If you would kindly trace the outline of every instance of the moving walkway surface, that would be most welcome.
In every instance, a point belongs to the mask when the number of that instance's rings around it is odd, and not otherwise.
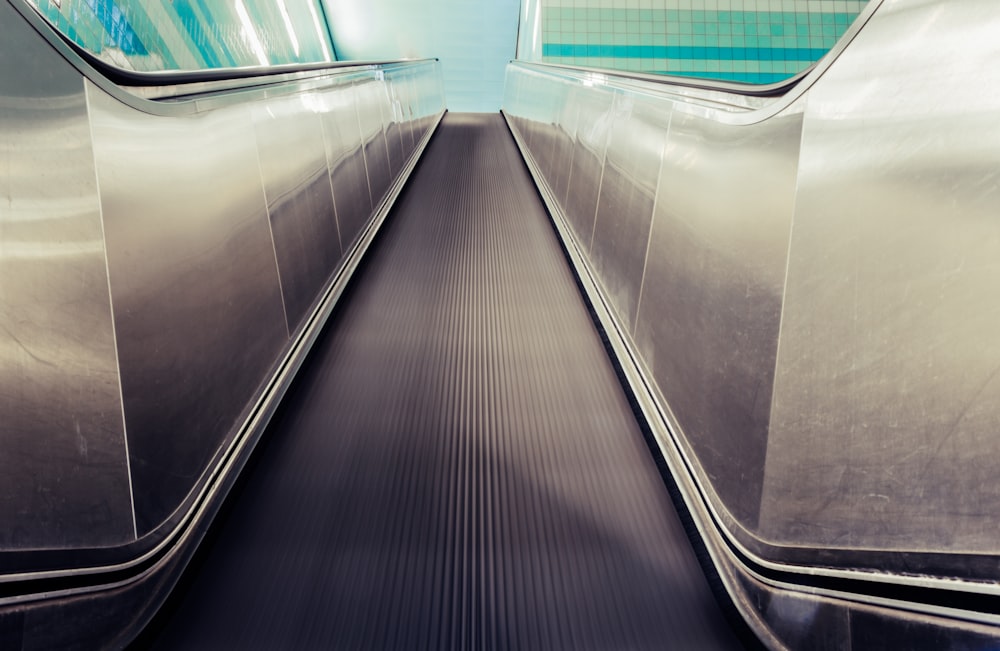
[[[735,648],[740,646],[707,582],[502,116],[448,114],[267,433],[244,480],[170,604],[139,642],[159,649],[202,648],[520,648],[551,649]]]

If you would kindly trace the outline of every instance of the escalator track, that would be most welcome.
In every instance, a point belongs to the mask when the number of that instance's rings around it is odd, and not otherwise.
[[[271,425],[251,465],[167,606],[136,644],[161,649],[314,648],[341,649],[692,649],[741,648],[745,633],[733,630],[709,585],[528,174],[500,114],[448,114]]]

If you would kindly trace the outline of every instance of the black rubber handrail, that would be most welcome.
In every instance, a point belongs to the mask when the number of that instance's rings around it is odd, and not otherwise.
[[[575,66],[534,61],[516,60],[511,62],[521,65],[562,70],[569,72],[601,75],[614,79],[624,79],[646,83],[660,84],[757,97],[780,97],[793,88],[816,68],[818,62],[814,63],[802,71],[785,80],[767,85],[758,85],[749,83],[717,80],[662,74],[641,73],[631,71]]]
[[[200,70],[141,72],[123,69],[102,60],[69,39],[60,32],[60,36],[90,65],[111,81],[119,86],[138,88],[177,86],[198,83],[208,83],[323,71],[355,71],[359,69],[377,69],[398,65],[437,61],[437,58],[375,61],[345,61],[228,68],[217,68]]]
[[[323,62],[282,64],[265,66],[250,66],[193,70],[133,71],[119,67],[100,58],[74,41],[52,24],[31,5],[21,0],[12,0],[12,4],[23,15],[28,11],[51,29],[66,46],[109,81],[119,86],[134,88],[147,88],[177,86],[189,84],[218,82],[325,71],[352,71],[383,68],[395,65],[437,61],[437,58]]]

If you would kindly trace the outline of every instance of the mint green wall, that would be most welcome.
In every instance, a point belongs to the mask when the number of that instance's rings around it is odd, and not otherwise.
[[[453,111],[498,112],[502,102],[505,66],[515,55],[519,0],[323,0],[339,58],[346,59],[440,58],[448,108]]]

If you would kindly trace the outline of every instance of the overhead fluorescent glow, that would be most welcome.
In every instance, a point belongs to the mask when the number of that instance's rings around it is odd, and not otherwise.
[[[315,2],[311,1],[307,3],[307,5],[311,13],[323,51],[325,61],[332,61],[332,56],[327,45],[328,33],[327,31],[321,23],[316,11]]]
[[[300,56],[300,48],[298,40],[292,25],[291,20],[286,7],[285,0],[278,0],[278,5],[285,27],[293,46],[296,57]]]
[[[261,66],[269,66],[269,61],[268,56],[252,23],[243,0],[235,0],[234,5],[242,25],[243,34],[252,47],[259,61]]]

